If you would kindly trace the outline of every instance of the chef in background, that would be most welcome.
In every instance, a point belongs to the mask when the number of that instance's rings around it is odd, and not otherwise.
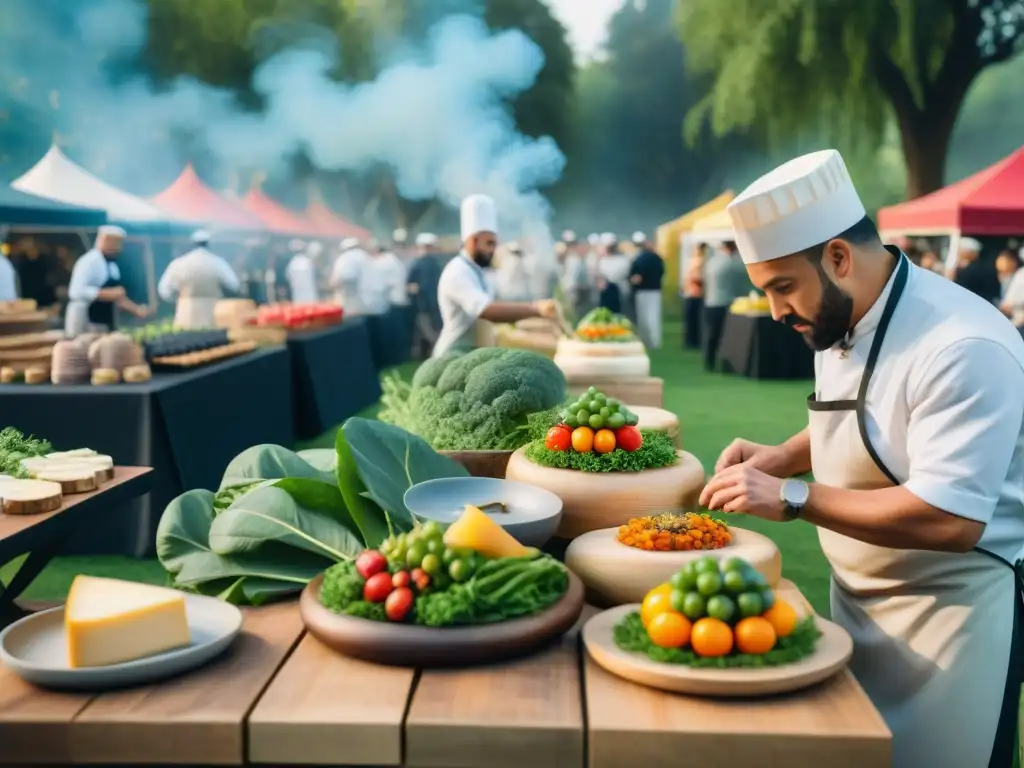
[[[16,271],[8,256],[10,249],[9,244],[3,243],[0,247],[0,301],[15,301],[18,297],[18,288]]]
[[[122,251],[127,232],[120,227],[106,225],[99,228],[93,248],[78,258],[73,267],[68,288],[68,303],[65,319],[65,333],[71,339],[87,332],[103,333],[117,329],[117,309],[125,310],[141,319],[149,315],[148,308],[134,303],[127,296],[122,282],[119,268],[116,262]]]
[[[653,246],[643,232],[635,232],[632,239],[639,251],[633,259],[630,268],[629,281],[633,289],[638,332],[644,344],[650,349],[660,349],[662,342],[662,284],[665,272],[663,259],[653,251]]]
[[[464,199],[461,206],[461,229],[462,251],[444,266],[438,285],[438,301],[443,323],[442,331],[431,355],[435,358],[454,351],[468,351],[476,347],[475,325],[479,318],[495,323],[513,323],[529,317],[557,317],[557,303],[549,299],[528,303],[496,301],[493,287],[488,284],[483,271],[492,263],[498,240],[498,217],[494,201],[488,196],[477,194]]]
[[[174,323],[175,327],[186,329],[210,328],[214,326],[214,311],[216,303],[227,293],[237,294],[241,287],[239,279],[227,261],[209,250],[210,234],[204,230],[197,230],[192,237],[194,248],[187,253],[172,260],[162,275],[158,285],[158,294],[163,301],[170,303],[176,301]]]
[[[362,277],[368,266],[370,257],[362,248],[359,238],[351,237],[341,241],[340,252],[334,262],[328,284],[335,292],[335,300],[343,309],[346,315],[357,315],[366,314],[360,293],[360,284]]]
[[[503,301],[518,302],[526,302],[532,299],[530,280],[530,274],[527,268],[522,248],[518,242],[510,242],[504,248],[500,256],[500,262],[496,271],[496,288],[497,297]]]
[[[286,278],[289,284],[291,301],[296,304],[311,304],[319,302],[319,293],[317,283],[317,260],[324,250],[321,243],[314,241],[308,244],[304,250],[294,254],[286,267]]]
[[[407,282],[408,268],[406,264],[398,254],[399,250],[403,248],[407,238],[407,232],[403,229],[396,229],[393,234],[393,244],[391,248],[381,248],[379,254],[370,262],[377,273],[377,278],[387,290],[389,306],[408,306],[409,300],[406,286]]]
[[[574,231],[566,230],[561,236],[566,249],[563,264],[561,283],[562,291],[573,313],[577,318],[581,318],[589,309],[591,298],[591,288],[588,277],[585,259],[588,248],[586,242],[581,242]]]
[[[407,289],[414,311],[413,359],[424,359],[429,356],[437,339],[442,327],[437,288],[443,266],[437,251],[438,238],[435,234],[425,232],[418,235],[415,242],[419,253],[410,266],[407,278]]]
[[[365,314],[374,315],[381,315],[387,313],[391,306],[391,295],[393,284],[393,270],[387,260],[388,248],[374,241],[368,244],[367,252],[368,256],[367,262],[360,275],[358,289],[362,306]],[[401,286],[404,292],[404,279]]]
[[[602,254],[597,264],[598,284],[601,291],[601,305],[613,312],[629,316],[630,300],[630,259],[620,251],[617,237],[612,233],[604,233],[601,238]]]

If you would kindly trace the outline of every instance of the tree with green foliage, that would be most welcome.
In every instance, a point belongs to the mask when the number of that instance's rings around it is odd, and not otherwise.
[[[687,115],[686,128],[692,139],[708,121],[717,136],[744,129],[761,130],[770,141],[786,141],[795,136],[826,135],[841,147],[877,146],[892,120],[897,124],[907,172],[907,197],[914,198],[942,187],[947,156],[956,121],[971,85],[985,68],[1013,57],[1024,44],[1024,0],[804,0],[800,2],[767,2],[763,0],[680,0],[676,20],[691,72],[712,74],[714,87]]]

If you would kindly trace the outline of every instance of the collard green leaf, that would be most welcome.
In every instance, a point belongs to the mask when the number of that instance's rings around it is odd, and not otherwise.
[[[156,552],[161,565],[173,576],[177,576],[191,559],[201,558],[206,554],[213,554],[209,547],[209,533],[214,517],[213,507],[214,493],[204,489],[195,489],[187,492],[172,500],[165,510],[156,530]]]
[[[294,584],[296,591],[301,590],[307,583],[333,563],[331,559],[320,557],[309,552],[282,545],[276,545],[272,542],[256,553],[222,556],[209,551],[196,554],[185,560],[175,580],[176,584],[192,588],[218,581],[225,585],[222,589],[230,585],[227,581],[245,577],[261,578]]]
[[[356,535],[334,518],[322,512],[300,506],[290,494],[281,488],[270,486],[251,491],[238,500],[229,508],[216,517],[209,531],[209,548],[218,555],[235,555],[249,553],[260,553],[272,543],[277,543],[339,561],[351,559],[363,549],[362,543]]]
[[[450,459],[437,453],[421,438],[399,427],[354,416],[346,422],[339,433],[338,444],[345,443],[363,484],[376,504],[389,515],[394,522],[405,530],[412,526],[413,518],[404,502],[404,494],[408,488],[423,481],[446,477],[465,477],[469,475],[464,467]],[[343,465],[350,463],[339,448],[339,474]],[[345,498],[351,512],[352,505],[347,494]],[[364,489],[356,489],[356,496]]]
[[[339,429],[336,436],[335,450],[337,455],[336,470],[337,485],[343,497],[347,509],[359,530],[365,543],[368,548],[376,548],[390,533],[385,516],[375,502],[364,484],[356,462],[343,430]]]
[[[242,591],[247,602],[254,606],[258,606],[293,595],[296,590],[296,584],[271,579],[248,577],[242,581]]]
[[[324,471],[316,468],[293,451],[277,445],[264,444],[251,447],[234,458],[226,468],[220,485],[221,490],[229,487],[248,484],[261,480],[274,480],[286,478],[305,478],[333,482],[333,471]]]
[[[300,507],[320,512],[334,519],[354,533],[359,531],[347,508],[343,497],[334,479],[329,482],[299,478],[286,478],[272,483],[273,486],[287,492]]]
[[[337,455],[334,449],[330,448],[319,448],[315,449],[308,449],[296,452],[299,457],[318,470],[333,476],[337,462]]]

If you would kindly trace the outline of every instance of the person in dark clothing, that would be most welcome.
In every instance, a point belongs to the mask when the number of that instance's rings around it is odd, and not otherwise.
[[[716,370],[718,351],[728,313],[732,303],[735,299],[749,292],[752,287],[745,267],[734,242],[725,242],[721,248],[708,258],[704,265],[703,277],[704,291],[704,303],[702,329],[702,339],[705,369],[710,372]]]
[[[629,279],[633,291],[638,333],[648,349],[660,349],[662,342],[662,284],[665,272],[664,260],[653,250],[653,246],[642,231],[633,235],[633,241],[640,249],[631,264]]]
[[[413,350],[413,359],[424,360],[430,357],[434,345],[442,328],[442,320],[438,300],[438,285],[444,261],[436,252],[437,237],[431,233],[421,233],[415,240],[421,254],[411,263],[407,274],[406,287],[414,313]]]
[[[701,349],[703,309],[703,275],[704,263],[709,245],[701,244],[696,247],[689,260],[682,283],[683,293],[683,321],[684,327],[683,340],[684,348],[691,349]]]
[[[994,304],[998,304],[1001,294],[1001,287],[998,275],[992,263],[983,263],[980,258],[982,247],[978,241],[972,238],[961,238],[959,248],[959,258],[954,279],[956,283],[982,298]]]

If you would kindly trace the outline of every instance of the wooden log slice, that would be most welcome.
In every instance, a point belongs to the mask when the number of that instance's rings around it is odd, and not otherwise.
[[[62,501],[62,489],[59,483],[45,481],[5,478],[0,481],[0,509],[4,514],[15,515],[23,515],[40,514],[53,511],[61,507]]]

